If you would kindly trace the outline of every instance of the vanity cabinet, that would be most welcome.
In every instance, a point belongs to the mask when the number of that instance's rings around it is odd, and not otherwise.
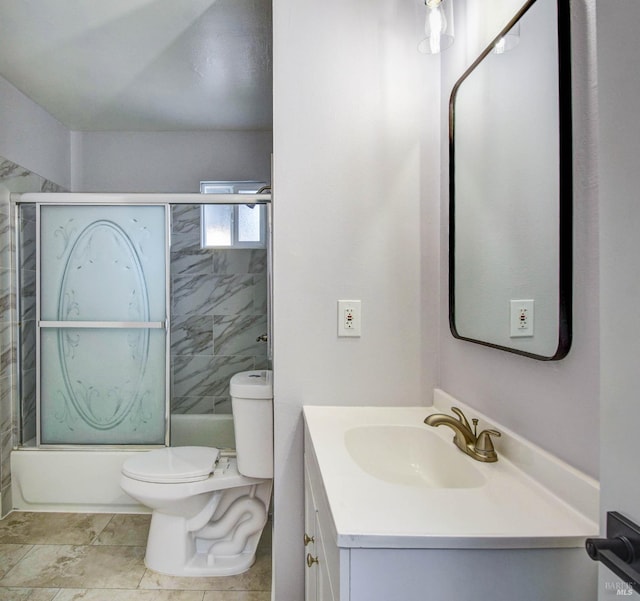
[[[305,579],[305,601],[337,601],[338,597],[334,594],[333,589],[339,587],[339,570],[335,570],[335,558],[339,552],[334,540],[332,540],[328,530],[327,516],[324,511],[320,512],[309,473],[307,472],[305,479],[305,526],[304,545],[306,574]]]
[[[440,493],[413,491],[423,502],[414,508],[410,503],[411,488],[402,486],[371,488],[378,486],[373,479],[365,479],[342,449],[344,434],[351,426],[337,408],[305,408],[305,437],[304,465],[305,491],[305,545],[299,561],[305,572],[305,601],[388,601],[394,599],[406,601],[474,601],[485,598],[495,601],[548,601],[553,598],[568,601],[596,601],[596,568],[573,536],[564,541],[552,532],[541,541],[515,540],[511,537],[494,537],[489,541],[475,535],[453,536],[443,531],[442,524],[447,523],[448,506],[437,506]],[[417,525],[414,530],[403,530],[399,535],[393,524],[402,517]],[[453,493],[473,500],[487,486]],[[421,532],[425,520],[439,530],[434,534]],[[530,495],[540,494],[539,503],[549,502],[547,493],[531,489]],[[521,520],[524,528],[536,528],[537,519]],[[504,511],[504,519],[510,520],[512,516]],[[459,518],[453,497],[454,514]],[[375,420],[367,414],[364,418],[371,422]],[[516,485],[508,490],[514,496]]]
[[[312,452],[305,454],[305,535],[304,539],[305,547],[305,601],[338,601],[349,598],[340,595],[340,586],[346,582],[348,574],[342,574],[340,568],[341,560],[348,562],[348,551],[337,547],[337,535],[331,516],[329,504],[323,487],[319,470]]]

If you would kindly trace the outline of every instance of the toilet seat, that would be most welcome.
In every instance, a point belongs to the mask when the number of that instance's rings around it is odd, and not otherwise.
[[[219,449],[212,447],[167,447],[146,452],[130,458],[124,462],[122,473],[129,478],[143,482],[164,484],[196,482],[207,479],[214,472],[220,453]]]

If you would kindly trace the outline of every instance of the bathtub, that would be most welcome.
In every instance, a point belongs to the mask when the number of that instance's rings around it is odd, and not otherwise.
[[[122,463],[129,457],[143,451],[129,450],[61,450],[24,448],[13,450],[11,454],[11,483],[12,505],[14,510],[33,511],[136,513],[149,512],[149,510],[136,502],[122,491],[119,484]],[[226,415],[171,415],[171,446],[215,446],[221,448],[235,448],[232,414]]]

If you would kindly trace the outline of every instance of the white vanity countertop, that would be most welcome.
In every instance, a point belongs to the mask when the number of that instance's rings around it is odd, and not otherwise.
[[[434,429],[422,423],[430,413],[452,413],[443,407],[350,407],[304,406],[304,417],[312,449],[305,448],[317,461],[336,531],[338,547],[396,548],[498,548],[582,547],[586,537],[598,536],[597,510],[595,516],[588,502],[578,510],[570,502],[572,497],[598,497],[597,483],[534,446],[503,431],[504,447],[514,455],[513,462],[499,452],[501,439],[495,442],[500,458],[496,463],[483,463],[459,453],[484,475],[487,482],[476,488],[431,488],[389,483],[366,473],[353,460],[345,446],[344,435],[349,429],[364,425],[407,425],[428,428],[452,445],[453,431],[444,425]],[[541,461],[554,463],[543,472],[553,472],[563,490],[553,492],[517,466],[519,456],[528,458],[524,463],[541,464],[535,458],[536,452],[545,455]],[[468,418],[475,417],[474,411],[456,403],[463,408]],[[491,426],[501,430],[501,426],[481,423],[481,427]]]

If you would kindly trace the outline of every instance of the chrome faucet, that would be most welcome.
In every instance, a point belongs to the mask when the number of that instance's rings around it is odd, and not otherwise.
[[[433,414],[428,416],[424,421],[425,424],[435,427],[445,425],[451,428],[455,432],[453,442],[459,449],[476,460],[484,462],[494,462],[499,460],[490,436],[501,436],[500,432],[491,429],[483,430],[478,436],[476,433],[478,420],[473,418],[474,429],[472,430],[467,419],[461,410],[455,406],[450,409],[459,417],[457,419],[449,415],[443,414]]]

